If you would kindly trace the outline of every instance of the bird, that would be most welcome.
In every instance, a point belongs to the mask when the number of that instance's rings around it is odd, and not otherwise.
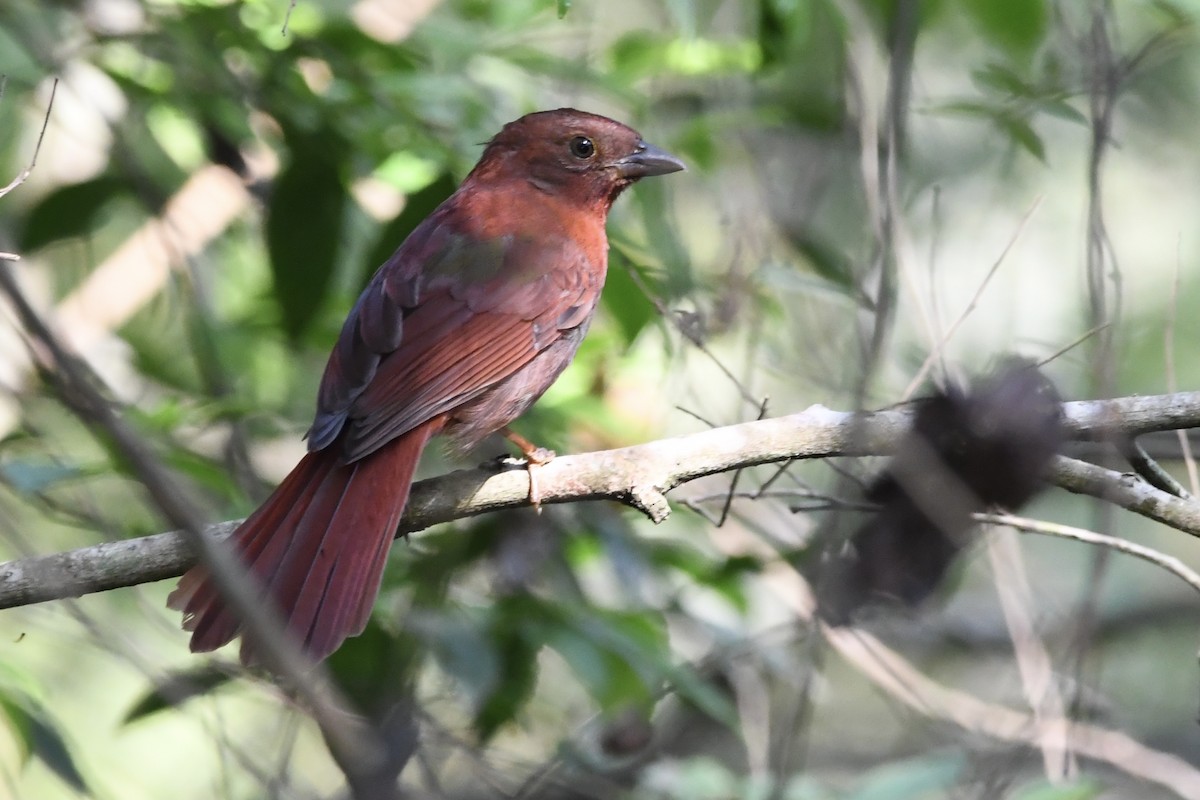
[[[570,363],[594,316],[607,271],[606,217],[617,196],[638,180],[685,170],[682,160],[646,142],[633,128],[606,117],[569,108],[530,113],[507,124],[485,145],[481,158],[454,193],[419,224],[372,277],[346,318],[321,377],[306,453],[263,504],[235,529],[231,546],[309,657],[318,662],[365,629],[421,454],[434,436],[442,435],[463,451],[512,422],[536,401]],[[238,613],[226,604],[203,564],[187,570],[168,599],[168,607],[182,612],[192,652],[213,651],[242,634]],[[242,637],[241,661],[255,664],[254,644]],[[525,439],[512,435],[532,465],[539,454]]]

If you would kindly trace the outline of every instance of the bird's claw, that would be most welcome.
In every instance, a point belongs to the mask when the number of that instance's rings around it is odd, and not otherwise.
[[[541,465],[548,463],[557,457],[556,451],[541,447],[536,447],[531,450],[523,453],[528,464]]]
[[[525,466],[529,477],[529,501],[537,514],[541,515],[541,495],[536,476],[539,468],[553,460],[556,456],[555,452],[545,448],[538,447],[526,454]]]
[[[537,513],[541,514],[541,496],[536,477],[537,468],[551,461],[556,457],[556,453],[552,450],[535,445],[511,429],[506,428],[502,430],[502,434],[517,447],[525,458],[525,464],[529,477],[529,501]]]

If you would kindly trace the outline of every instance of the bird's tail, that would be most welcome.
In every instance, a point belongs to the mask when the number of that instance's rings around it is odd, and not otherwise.
[[[310,656],[320,661],[336,650],[345,639],[364,631],[379,587],[389,548],[407,499],[419,458],[430,437],[442,426],[437,418],[409,432],[356,462],[344,464],[339,461],[337,444],[306,455],[265,502],[233,534],[230,543]],[[241,631],[241,619],[224,603],[212,578],[201,565],[186,572],[168,599],[168,607],[184,612],[183,628],[193,633],[190,646],[193,652],[212,651],[233,640]],[[243,640],[242,661],[253,661],[253,652]]]

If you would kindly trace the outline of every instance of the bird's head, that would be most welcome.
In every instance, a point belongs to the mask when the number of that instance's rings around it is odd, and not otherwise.
[[[683,162],[666,152],[645,142],[635,130],[609,118],[568,108],[529,114],[507,124],[489,143],[474,173],[490,179],[522,179],[540,191],[571,198],[589,206],[601,206],[606,210],[624,189],[640,178],[666,174],[686,169]]]

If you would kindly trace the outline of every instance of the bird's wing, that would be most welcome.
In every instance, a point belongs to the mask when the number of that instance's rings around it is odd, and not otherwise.
[[[363,457],[394,438],[435,417],[469,402],[525,365],[569,330],[588,319],[599,295],[604,264],[592,264],[582,246],[549,230],[538,236],[471,237],[456,230],[452,218],[435,215],[422,224],[367,286],[348,318],[326,368],[318,396],[318,413],[309,434],[309,449],[325,448],[345,431],[341,446],[348,462]]]

